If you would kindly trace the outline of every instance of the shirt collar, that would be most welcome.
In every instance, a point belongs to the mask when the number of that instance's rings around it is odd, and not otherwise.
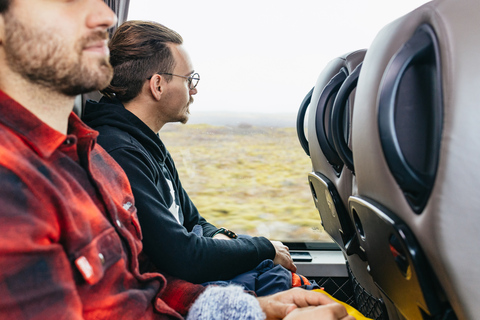
[[[0,90],[0,121],[2,123],[16,133],[37,153],[44,158],[50,157],[57,148],[66,140],[67,136],[57,131],[46,124],[32,113],[10,97],[7,94]],[[88,127],[72,112],[69,119],[68,133],[75,135],[80,139],[85,138],[96,139],[98,133]]]

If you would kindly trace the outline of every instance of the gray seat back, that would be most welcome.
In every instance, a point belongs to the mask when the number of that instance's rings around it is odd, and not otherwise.
[[[480,199],[475,193],[480,189],[480,177],[474,169],[480,155],[477,132],[480,110],[477,105],[480,97],[480,67],[476,58],[480,43],[477,32],[480,28],[480,2],[473,0],[437,0],[426,4],[386,26],[377,36],[367,52],[358,81],[355,109],[352,122],[352,142],[357,188],[349,202],[349,211],[369,263],[370,272],[376,284],[406,319],[453,317],[450,306],[459,319],[474,319],[479,312],[480,290],[480,272],[474,262],[479,253],[480,233],[475,230],[480,218],[476,212]]]
[[[360,50],[345,55],[331,61],[319,75],[311,96],[308,119],[308,145],[313,169],[308,178],[315,203],[322,219],[323,228],[344,251],[353,234],[353,229],[346,210],[348,198],[352,193],[354,176],[349,168],[345,164],[337,150],[333,136],[332,115],[334,108],[343,112],[336,112],[342,123],[342,127],[339,134],[343,140],[349,142],[350,124],[350,116],[353,105],[353,97],[341,104],[335,106],[335,102],[339,92],[347,79],[362,61],[366,50]],[[350,96],[347,92],[344,96]]]
[[[320,74],[314,87],[304,99],[301,110],[308,104],[308,143],[302,143],[311,158],[313,170],[308,176],[314,202],[319,212],[324,229],[339,246],[345,255],[351,278],[354,284],[355,298],[358,309],[367,316],[376,319],[388,319],[387,311],[388,307],[384,304],[382,295],[369,273],[365,253],[360,250],[359,242],[347,210],[348,200],[355,188],[354,164],[352,160],[351,141],[351,117],[355,102],[355,90],[363,59],[367,50],[359,50],[344,55],[331,61]],[[303,124],[302,117],[303,112],[299,112],[299,120],[297,128]],[[398,319],[394,316],[389,319]]]

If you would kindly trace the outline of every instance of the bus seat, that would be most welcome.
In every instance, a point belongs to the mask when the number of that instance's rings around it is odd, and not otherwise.
[[[331,61],[319,75],[311,96],[308,119],[308,146],[313,169],[308,177],[315,204],[320,213],[324,229],[344,251],[353,234],[353,228],[346,209],[348,198],[352,193],[354,176],[352,172],[345,164],[336,148],[331,120],[333,111],[339,110],[343,112],[335,112],[339,116],[342,127],[339,129],[342,140],[346,141],[345,136],[349,136],[350,128],[349,129],[351,111],[353,104],[353,97],[348,101],[349,93],[343,93],[345,103],[335,105],[338,94],[341,90],[343,85],[363,59],[366,50],[358,50]]]
[[[480,234],[476,229],[480,219],[477,213],[480,200],[476,193],[480,188],[480,176],[474,171],[480,155],[480,143],[476,133],[480,116],[477,102],[480,98],[480,69],[476,57],[480,49],[480,40],[476,33],[480,26],[480,2],[473,0],[434,0],[420,7],[383,28],[370,46],[363,63],[357,87],[355,108],[352,121],[352,142],[357,188],[349,201],[349,212],[369,264],[370,273],[377,286],[405,319],[474,319],[480,313],[480,289],[480,271],[474,262],[480,254]]]
[[[329,62],[319,76],[314,88],[309,92],[302,103],[297,120],[297,129],[302,127],[306,108],[308,107],[308,142],[300,140],[306,152],[311,158],[313,170],[308,177],[315,205],[319,212],[324,229],[339,246],[345,255],[348,271],[354,287],[355,307],[366,316],[376,319],[388,319],[386,309],[379,291],[368,272],[365,256],[359,249],[353,224],[347,212],[348,197],[352,195],[355,186],[354,165],[352,159],[350,132],[351,116],[354,103],[354,92],[363,59],[367,50],[363,49],[346,54]],[[300,131],[299,138],[304,134]]]

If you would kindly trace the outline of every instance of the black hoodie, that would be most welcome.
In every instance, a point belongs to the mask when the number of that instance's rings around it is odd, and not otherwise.
[[[228,280],[241,273],[252,269],[265,259],[275,259],[275,249],[268,239],[261,237],[254,237],[249,239],[219,240],[210,238],[218,229],[201,216],[182,186],[173,160],[159,137],[142,121],[132,113],[124,108],[118,100],[112,100],[105,97],[98,102],[88,100],[83,119],[90,126],[100,132],[98,142],[120,165],[128,176],[135,199],[135,203],[143,235],[144,251],[161,271],[195,283],[219,280]],[[196,225],[202,226],[204,236],[199,236],[191,230]],[[178,211],[178,218],[174,216]]]

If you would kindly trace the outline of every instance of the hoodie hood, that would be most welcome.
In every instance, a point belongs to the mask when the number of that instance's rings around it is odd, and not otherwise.
[[[144,122],[131,112],[127,110],[119,100],[115,98],[111,99],[103,96],[99,102],[91,100],[87,101],[82,119],[88,126],[102,133],[107,132],[114,135],[116,131],[120,135],[125,132],[136,140],[144,147],[150,151],[153,156],[160,162],[164,162],[167,154],[167,150],[157,134],[152,131]],[[102,145],[102,147],[108,151],[108,146]],[[100,135],[99,140],[102,140]]]

